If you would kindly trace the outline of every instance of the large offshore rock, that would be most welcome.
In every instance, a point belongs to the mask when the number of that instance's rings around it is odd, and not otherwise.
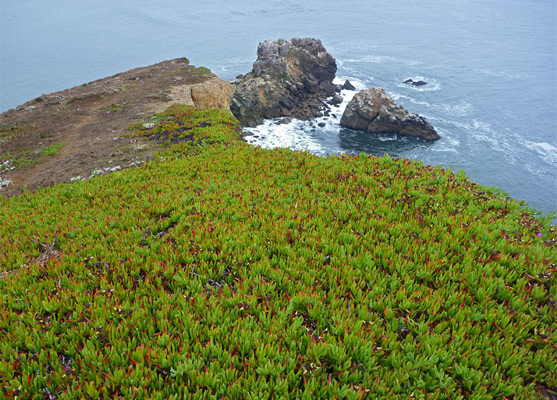
[[[335,94],[335,88],[332,83],[336,73],[337,67],[334,57],[326,51],[320,40],[308,38],[294,38],[289,41],[282,39],[275,41],[268,40],[259,44],[257,51],[258,58],[253,65],[253,70],[249,73],[238,78],[234,95],[230,104],[230,109],[237,119],[245,126],[254,126],[261,123],[266,118],[272,118],[282,116],[290,116],[302,119],[308,119],[321,115],[321,111],[325,106],[323,101],[327,97]]]
[[[386,95],[383,88],[375,87],[368,90],[361,91],[354,96],[347,106],[340,122],[341,125],[348,128],[374,134],[381,133],[395,133],[405,136],[418,137],[428,141],[432,141],[440,139],[440,137],[435,130],[432,125],[427,122],[424,117],[411,113],[401,106],[397,105],[394,100]]]

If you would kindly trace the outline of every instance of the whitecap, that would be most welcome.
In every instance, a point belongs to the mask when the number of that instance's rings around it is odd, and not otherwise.
[[[382,142],[387,142],[401,140],[406,140],[406,138],[402,136],[399,137],[397,134],[390,134],[387,133],[383,134],[375,134],[375,138]]]

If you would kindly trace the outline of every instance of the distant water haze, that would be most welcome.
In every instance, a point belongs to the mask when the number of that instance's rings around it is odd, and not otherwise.
[[[337,118],[329,118],[322,127],[296,121],[286,126],[269,122],[251,132],[250,142],[267,147],[286,146],[319,154],[367,152],[421,160],[426,163],[465,170],[472,180],[485,185],[500,187],[511,195],[546,213],[557,210],[557,8],[555,0],[520,1],[516,0],[464,0],[456,2],[437,0],[397,0],[311,1],[219,0],[210,2],[129,0],[125,1],[92,0],[47,2],[43,0],[5,0],[0,3],[0,112],[15,107],[42,94],[61,90],[130,69],[178,57],[187,56],[194,65],[207,67],[224,79],[230,80],[252,69],[258,43],[269,38],[318,37],[338,62],[338,80],[351,79],[358,89],[380,86],[409,111],[424,115],[443,137],[440,141],[429,143],[390,136],[373,137],[340,128],[338,121],[345,103],[336,110]],[[407,79],[424,80],[428,85],[417,87],[402,83]],[[354,93],[344,92],[346,99]]]

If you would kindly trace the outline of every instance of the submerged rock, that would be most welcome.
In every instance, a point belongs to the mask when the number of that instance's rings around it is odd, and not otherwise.
[[[258,57],[253,65],[253,69],[250,73],[239,77],[235,84],[236,88],[230,105],[230,109],[238,120],[245,126],[254,126],[263,122],[263,119],[284,116],[289,116],[302,119],[308,119],[320,115],[324,106],[324,99],[335,94],[335,88],[332,82],[335,76],[337,68],[334,57],[326,51],[320,40],[309,38],[294,38],[289,41],[282,39],[275,41],[268,40],[259,44],[257,52]]]
[[[339,124],[345,127],[369,133],[395,133],[405,136],[418,137],[428,141],[432,141],[440,139],[440,137],[432,126],[421,116],[411,113],[401,106],[397,105],[394,100],[386,95],[383,88],[375,87],[368,90],[361,91],[354,96],[347,106]]]

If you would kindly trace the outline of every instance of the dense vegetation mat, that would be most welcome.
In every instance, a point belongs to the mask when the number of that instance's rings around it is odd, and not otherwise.
[[[548,397],[557,385],[556,284],[556,231],[547,217],[537,216],[496,190],[471,183],[464,175],[402,159],[377,158],[364,155],[321,158],[300,151],[256,149],[236,140],[237,122],[221,112],[198,114],[186,108],[173,108],[152,125],[137,126],[141,133],[173,141],[159,129],[164,123],[176,135],[192,136],[192,140],[180,142],[156,161],[138,168],[0,201],[0,398],[231,398],[378,398],[527,399]]]

